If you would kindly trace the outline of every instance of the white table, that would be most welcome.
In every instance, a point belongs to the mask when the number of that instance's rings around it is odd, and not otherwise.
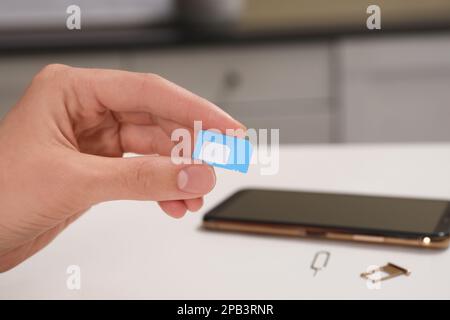
[[[70,227],[49,246],[13,270],[0,275],[0,298],[61,298],[65,299],[84,298],[195,298],[265,298],[269,299],[326,298],[450,298],[450,250],[441,251],[339,242],[212,232],[199,230],[203,213],[236,190],[247,186],[364,193],[442,198],[450,199],[450,144],[430,145],[384,145],[310,146],[282,148],[280,156],[280,173],[273,176],[261,176],[254,166],[247,175],[217,169],[218,185],[206,199],[206,206],[201,213],[189,215],[181,220],[169,218],[153,203],[125,201],[113,202],[96,206]],[[369,289],[359,275],[370,265],[384,264],[389,261],[410,268],[413,273],[408,277],[402,276],[383,283],[380,290]],[[328,267],[314,278],[309,267],[314,255],[319,249],[332,252]],[[66,268],[73,264],[81,266],[81,290],[68,290]]]

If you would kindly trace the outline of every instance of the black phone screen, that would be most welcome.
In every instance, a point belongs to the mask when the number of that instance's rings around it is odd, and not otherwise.
[[[396,232],[424,234],[431,234],[437,231],[438,224],[442,226],[443,219],[448,224],[449,202],[445,200],[433,200],[338,194],[272,190],[244,190],[235,194],[215,208],[205,216],[205,220],[212,219],[268,223],[295,224],[313,226],[371,230],[382,230]]]

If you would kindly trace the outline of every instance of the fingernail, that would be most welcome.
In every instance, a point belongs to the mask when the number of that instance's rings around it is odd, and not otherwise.
[[[241,126],[244,131],[245,132],[246,132],[248,128],[241,122],[236,120],[237,123]]]
[[[178,173],[177,181],[178,187],[181,191],[187,192],[189,193],[204,194],[210,191],[214,187],[215,183],[215,176],[214,171],[211,167],[204,165],[198,165],[196,166],[190,166],[183,169]]]

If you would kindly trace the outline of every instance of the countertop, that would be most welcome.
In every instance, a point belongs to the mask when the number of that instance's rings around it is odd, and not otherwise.
[[[252,166],[247,175],[217,169],[218,183],[213,192],[206,197],[205,208],[199,213],[192,213],[178,221],[163,214],[154,202],[119,201],[106,203],[93,207],[46,248],[16,268],[0,275],[0,299],[17,298],[47,299],[52,298],[70,299],[119,298],[155,299],[166,298],[197,299],[240,298],[263,299],[355,298],[361,299],[424,298],[450,299],[450,250],[435,250],[320,240],[201,231],[200,226],[203,213],[237,190],[246,187],[279,188],[290,189],[450,199],[450,144],[411,145],[377,145],[289,146],[280,148],[280,170],[277,175],[261,176],[258,166]],[[382,283],[379,289],[370,288],[359,275],[372,265],[381,265],[389,262],[396,263],[413,271],[409,277],[403,276]],[[318,250],[328,250],[331,254],[328,267],[314,276],[309,264]],[[68,290],[66,269],[70,265],[78,265],[81,269],[81,290]]]

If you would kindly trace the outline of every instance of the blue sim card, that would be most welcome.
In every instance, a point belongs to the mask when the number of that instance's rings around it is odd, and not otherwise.
[[[226,169],[238,171],[244,173],[248,171],[252,153],[252,145],[248,140],[226,135],[212,131],[199,130],[193,155],[193,159],[201,160],[210,165]]]

